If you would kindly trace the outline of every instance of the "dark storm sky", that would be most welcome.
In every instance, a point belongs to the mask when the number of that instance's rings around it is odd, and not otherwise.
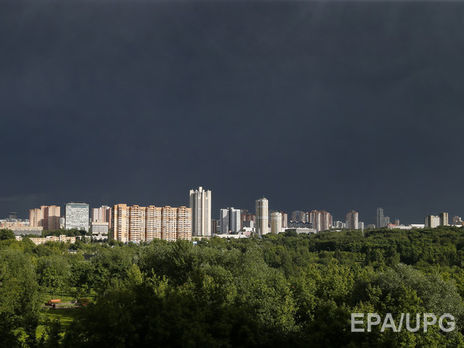
[[[297,209],[327,209],[341,220],[349,209],[359,209],[361,221],[374,222],[376,206],[384,206],[386,214],[410,222],[421,222],[426,214],[445,210],[464,217],[463,193],[464,59],[464,2],[342,2],[122,1],[10,1],[0,1],[0,217],[14,210],[24,217],[28,208],[46,204],[86,201],[92,205],[120,203],[171,205],[188,204],[188,189],[202,185],[213,190],[214,217],[221,206],[254,209],[254,200],[264,194],[269,199],[271,208],[291,211]]]

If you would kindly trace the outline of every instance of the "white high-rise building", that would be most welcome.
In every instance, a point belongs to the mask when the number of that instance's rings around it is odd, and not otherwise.
[[[269,218],[268,205],[268,201],[267,199],[263,197],[263,198],[256,200],[256,231],[260,236],[269,233]]]
[[[241,213],[240,209],[230,208],[226,208],[224,209],[220,209],[220,230],[221,234],[236,233],[240,231],[241,227]]]
[[[89,231],[89,204],[85,203],[66,203],[65,220],[65,226],[66,230],[73,229]]]
[[[440,226],[440,216],[430,215],[428,215],[425,219],[425,227],[431,228],[435,228],[439,226]]]
[[[200,186],[198,190],[190,190],[190,207],[192,210],[192,235],[199,237],[209,237],[212,235],[211,222],[211,190],[205,190]]]
[[[326,211],[322,211],[314,210],[308,213],[309,217],[309,222],[312,223],[312,226],[317,232],[329,230],[331,228],[333,219],[331,214]]]
[[[428,215],[425,219],[425,227],[432,228],[434,228],[440,226],[449,226],[449,215],[447,212],[443,212],[438,215],[439,216],[433,215]]]
[[[346,214],[346,228],[348,229],[355,230],[359,229],[359,213],[356,211],[352,210]]]
[[[271,233],[276,234],[282,232],[282,213],[278,212],[274,212],[272,213],[271,214]]]

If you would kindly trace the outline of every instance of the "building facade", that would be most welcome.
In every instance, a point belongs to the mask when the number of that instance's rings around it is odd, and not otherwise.
[[[184,206],[180,206],[182,207],[177,208],[177,240],[191,240],[192,238],[192,216],[191,209]]]
[[[112,208],[108,206],[104,205],[100,207],[92,209],[92,222],[101,223],[108,223],[108,226],[110,230],[112,227]]]
[[[212,233],[211,224],[211,190],[203,190],[202,186],[196,190],[190,190],[189,194],[190,200],[190,208],[192,212],[192,235],[198,237],[211,237]]]
[[[256,231],[259,236],[264,235],[268,233],[269,233],[269,216],[268,201],[267,199],[263,197],[263,198],[256,200],[256,226]]]
[[[240,231],[242,226],[241,219],[241,213],[240,209],[236,209],[232,207],[228,208],[220,209],[220,234],[236,233]]]
[[[355,230],[359,229],[359,213],[356,211],[352,210],[346,214],[346,228],[348,229]]]
[[[282,224],[282,213],[278,212],[272,212],[271,215],[271,233],[275,234],[280,233],[283,231]]]
[[[294,222],[304,222],[302,223],[308,222],[307,219],[307,215],[304,211],[296,210],[298,211],[293,211],[291,215],[291,221]]]
[[[281,212],[282,216],[282,228],[284,229],[288,227],[288,214],[284,212]]]
[[[382,228],[386,226],[384,218],[384,209],[379,207],[378,209],[377,207],[376,222],[376,227],[378,228]]]
[[[89,230],[89,205],[86,203],[66,203],[65,220],[65,227],[68,231],[70,229],[85,230],[87,233]]]
[[[255,214],[249,213],[248,210],[241,210],[241,228],[245,227],[249,227],[251,225],[255,226],[254,225],[256,218]]]
[[[146,241],[150,241],[154,239],[162,239],[162,214],[163,208],[154,206],[155,205],[151,205],[146,208]]]
[[[457,216],[454,216],[452,220],[453,225],[457,226],[461,226],[463,225],[463,221],[461,217]]]
[[[184,206],[178,207],[172,207],[168,206],[162,207],[157,207],[153,205],[146,207],[142,207],[137,205],[129,206],[125,204],[119,204],[114,206],[113,211],[113,217],[114,225],[113,238],[122,242],[132,242],[136,243],[160,239],[169,241],[184,240],[191,240],[192,236],[191,215],[191,209]]]
[[[449,226],[449,214],[447,212],[443,212],[439,214],[440,222],[440,226]]]
[[[52,231],[60,229],[60,224],[61,210],[60,206],[52,205],[48,206],[42,206],[39,208],[31,209],[29,212],[29,223],[31,227],[42,227],[46,231]]]
[[[309,221],[312,225],[312,226],[317,232],[329,230],[332,226],[333,220],[332,216],[329,212],[325,211],[322,211],[314,210],[308,213],[309,217]]]
[[[430,228],[435,228],[439,226],[440,226],[440,217],[438,216],[432,215],[428,215],[425,219],[425,227]]]
[[[438,227],[441,226],[449,226],[449,216],[447,212],[443,212],[438,215],[439,216],[434,215],[430,215],[426,216],[425,221],[425,227],[432,228]]]

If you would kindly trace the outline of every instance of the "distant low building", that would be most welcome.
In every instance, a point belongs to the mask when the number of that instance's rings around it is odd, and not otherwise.
[[[251,235],[249,233],[243,232],[242,231],[237,233],[231,234],[218,234],[214,236],[216,237],[228,239],[236,239],[247,238]]]
[[[298,234],[308,234],[317,233],[317,230],[313,228],[298,227],[296,228],[289,228],[285,229],[285,232],[295,232]]]
[[[425,224],[411,224],[410,226],[414,229],[420,229],[425,228]]]
[[[15,219],[10,217],[6,219],[0,220],[0,229],[7,229],[12,231],[16,236],[33,235],[41,235],[44,227],[38,227],[30,226],[29,220],[25,220]]]
[[[30,237],[29,239],[36,245],[44,244],[45,243],[50,242],[54,242],[71,243],[72,244],[76,242],[76,237],[70,237],[63,235],[59,235],[61,236],[51,236],[36,238],[38,237]]]
[[[18,227],[11,227],[7,229],[11,230],[16,236],[18,236],[35,235],[40,236],[42,235],[43,229],[42,227],[20,226],[16,226]]]

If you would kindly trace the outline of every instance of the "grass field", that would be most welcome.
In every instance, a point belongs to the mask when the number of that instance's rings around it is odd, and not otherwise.
[[[48,320],[53,321],[58,320],[63,328],[68,328],[72,323],[77,312],[80,308],[62,308],[58,309],[44,308],[41,313],[41,325],[38,326],[36,333],[39,339],[45,332],[46,325],[45,324]]]

